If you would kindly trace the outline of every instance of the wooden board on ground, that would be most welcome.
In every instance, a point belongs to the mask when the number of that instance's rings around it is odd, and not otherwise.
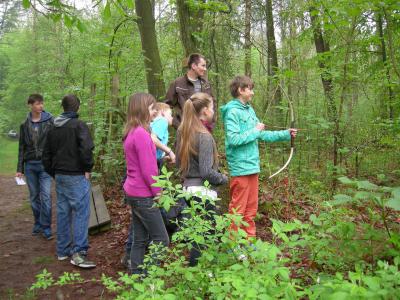
[[[89,221],[89,229],[92,233],[94,228],[102,231],[100,228],[106,226],[111,222],[111,220],[101,189],[99,185],[92,186],[91,194],[90,209],[91,209]]]

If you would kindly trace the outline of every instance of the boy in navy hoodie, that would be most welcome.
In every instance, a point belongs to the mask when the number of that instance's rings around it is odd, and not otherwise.
[[[44,111],[43,100],[43,96],[39,94],[33,94],[28,97],[27,103],[31,109],[26,119],[20,126],[18,161],[16,177],[22,178],[25,173],[27,183],[29,190],[29,196],[34,219],[34,225],[32,231],[32,235],[37,235],[41,233],[47,240],[53,239],[51,228],[51,197],[50,193],[51,185],[51,178],[44,168],[41,160],[43,150],[49,130],[53,127],[53,119],[52,115]]]

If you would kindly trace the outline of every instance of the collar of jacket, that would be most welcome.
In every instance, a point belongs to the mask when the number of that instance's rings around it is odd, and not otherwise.
[[[189,78],[186,72],[184,76],[186,79],[186,81],[192,85],[193,85],[193,83]],[[203,84],[204,83],[208,81],[203,77],[199,76],[198,79],[200,79],[202,86]]]

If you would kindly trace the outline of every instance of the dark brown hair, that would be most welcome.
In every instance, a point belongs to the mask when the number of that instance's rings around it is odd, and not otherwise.
[[[239,88],[242,89],[248,88],[253,89],[254,87],[254,83],[250,77],[244,75],[240,75],[238,76],[237,76],[231,81],[229,86],[230,90],[232,96],[236,98],[240,95],[239,90]]]
[[[198,53],[193,53],[189,55],[188,60],[187,66],[190,70],[192,65],[194,62],[197,65],[200,61],[202,59],[206,60],[204,56]]]
[[[44,100],[42,95],[38,94],[33,94],[29,95],[29,96],[27,100],[27,104],[34,104],[36,102],[43,102]]]
[[[62,106],[65,112],[76,112],[79,110],[80,104],[80,100],[76,95],[72,94],[67,94],[69,95],[65,95],[62,100]]]
[[[129,101],[127,112],[127,117],[124,132],[124,140],[132,128],[136,128],[137,126],[141,126],[148,130],[150,122],[150,118],[149,107],[153,104],[155,106],[156,100],[151,94],[143,93],[137,93],[130,96]]]

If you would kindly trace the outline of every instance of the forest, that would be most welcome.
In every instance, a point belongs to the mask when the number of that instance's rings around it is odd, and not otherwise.
[[[185,58],[192,53],[201,53],[207,58],[207,76],[220,107],[231,100],[228,84],[235,75],[246,74],[255,81],[253,107],[268,130],[280,130],[292,126],[298,129],[293,156],[286,168],[272,179],[268,178],[288,161],[291,143],[260,143],[259,210],[256,218],[258,234],[254,249],[248,249],[248,260],[238,261],[229,251],[233,242],[226,230],[232,218],[226,212],[229,195],[229,186],[220,194],[222,214],[217,217],[215,232],[205,240],[202,235],[210,225],[193,211],[189,226],[176,235],[162,266],[152,266],[149,276],[142,281],[123,273],[116,277],[105,276],[98,278],[113,297],[126,299],[400,299],[400,51],[400,3],[395,0],[227,0],[221,1],[191,0],[4,0],[0,4],[0,132],[17,131],[27,112],[26,99],[33,92],[45,95],[45,109],[55,115],[62,113],[61,100],[65,94],[74,93],[82,100],[80,117],[91,125],[95,148],[94,181],[101,183],[104,190],[119,190],[125,170],[122,138],[129,96],[137,92],[148,92],[163,102],[170,83],[185,72]],[[168,165],[158,179],[158,185],[165,189],[160,204],[169,207],[182,192],[173,165]],[[73,284],[81,278],[76,273],[57,279],[44,270],[30,289],[36,291],[56,285]],[[188,239],[203,243],[206,248],[197,267],[189,268],[184,264]],[[223,170],[227,170],[222,119],[218,114],[218,121],[214,134]],[[173,147],[175,131],[171,128],[169,145]]]

